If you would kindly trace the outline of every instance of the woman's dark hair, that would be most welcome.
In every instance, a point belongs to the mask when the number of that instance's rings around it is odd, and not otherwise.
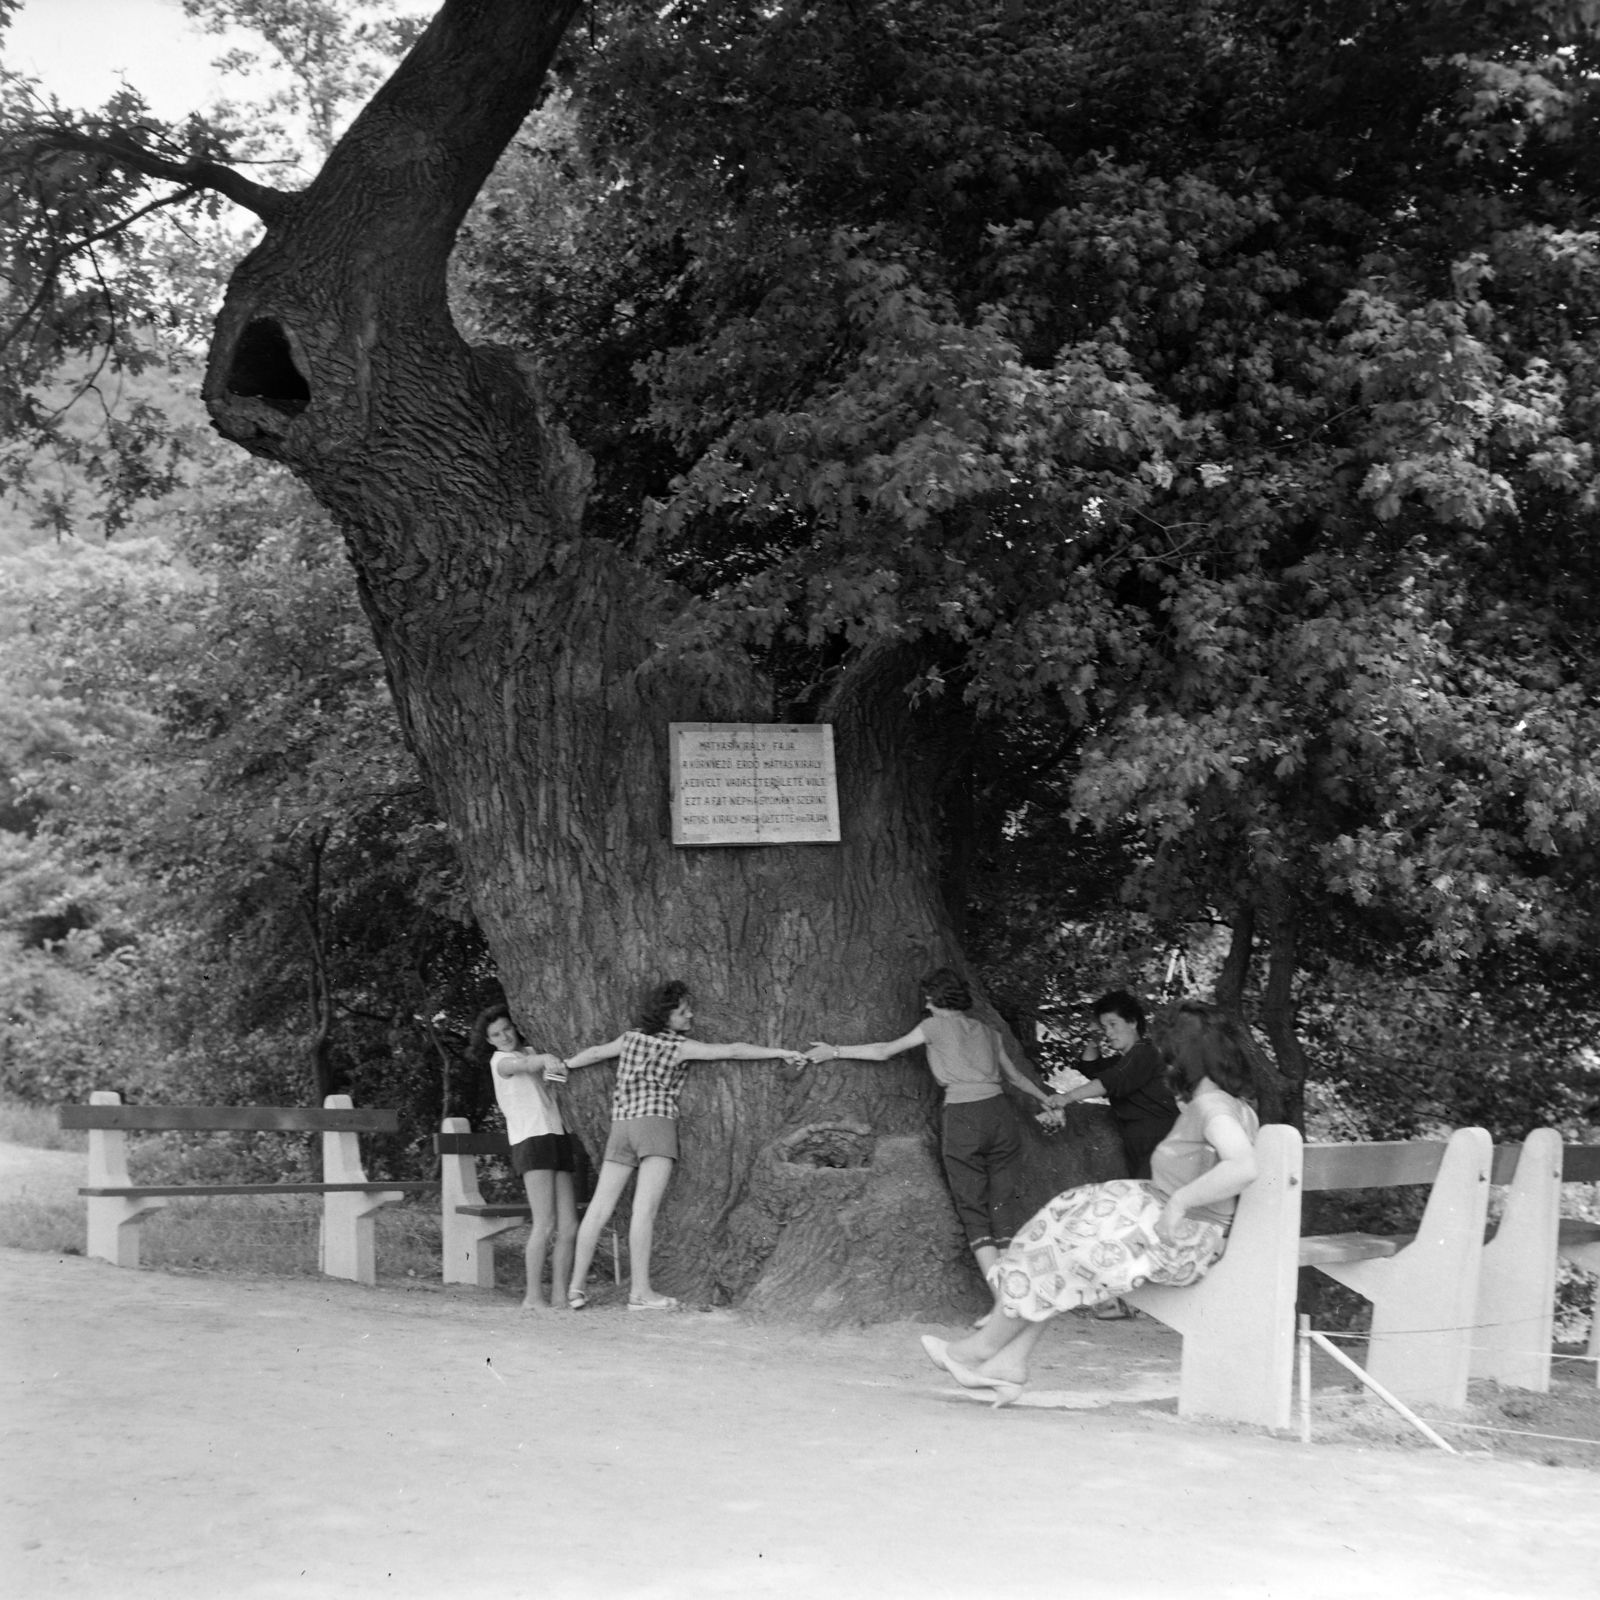
[[[934,969],[919,980],[926,1001],[940,1008],[961,1011],[969,1010],[974,1001],[967,983],[951,968],[947,966]]]
[[[489,1006],[479,1013],[473,1024],[469,1038],[469,1052],[474,1059],[486,1064],[493,1052],[487,1036],[489,1027],[496,1021],[502,1019],[508,1021],[516,1032],[519,1042],[525,1046],[526,1041],[511,1015],[507,1004],[500,1002]]]
[[[1141,1039],[1147,1034],[1146,1014],[1140,1002],[1126,991],[1117,990],[1107,993],[1095,1002],[1091,1008],[1092,1014],[1096,1019],[1110,1013],[1135,1026]]]
[[[657,985],[649,990],[636,1015],[635,1024],[637,1031],[653,1035],[667,1032],[670,1018],[690,992],[689,986],[681,980],[671,980]]]
[[[1167,1082],[1179,1099],[1189,1100],[1202,1078],[1208,1078],[1220,1089],[1232,1095],[1253,1098],[1253,1079],[1250,1063],[1250,1046],[1242,1024],[1213,1004],[1187,998],[1168,1006],[1156,1016],[1151,1034],[1167,1065]]]

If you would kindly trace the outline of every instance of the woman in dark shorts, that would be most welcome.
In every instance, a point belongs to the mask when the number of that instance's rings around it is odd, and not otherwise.
[[[527,1048],[504,1005],[490,1008],[478,1018],[477,1030],[491,1048],[490,1069],[495,1095],[506,1121],[513,1171],[522,1178],[533,1219],[525,1251],[526,1285],[522,1310],[546,1310],[566,1302],[577,1234],[573,1144],[545,1080],[548,1071],[558,1082],[564,1075],[560,1058]],[[546,1299],[542,1282],[546,1253],[550,1252],[551,1296]]]

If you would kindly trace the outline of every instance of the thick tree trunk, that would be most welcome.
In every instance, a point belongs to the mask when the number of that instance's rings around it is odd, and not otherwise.
[[[669,721],[771,719],[770,698],[743,662],[661,651],[659,637],[688,601],[581,528],[589,468],[508,352],[467,348],[446,312],[445,265],[459,218],[527,110],[574,3],[460,0],[446,8],[304,193],[285,206],[233,280],[214,345],[205,394],[217,428],[252,451],[285,462],[340,519],[404,728],[453,834],[475,909],[525,1034],[563,1053],[621,1032],[645,983],[679,975],[694,985],[699,1035],[772,1044],[893,1037],[917,1018],[915,978],[929,963],[959,960],[936,882],[930,811],[909,774],[911,728],[892,654],[865,662],[841,687],[832,712],[840,777],[841,844],[683,850],[670,844],[666,754]],[[761,1063],[696,1066],[684,1098],[683,1159],[658,1230],[659,1281],[682,1293],[867,1315],[930,1313],[971,1298],[974,1284],[928,1143],[934,1094],[918,1063],[904,1061],[795,1071]],[[575,1074],[569,1109],[592,1151],[603,1134],[611,1070]],[[1060,1186],[1097,1171],[1101,1143],[1090,1130],[1045,1164]]]
[[[1245,1031],[1257,1110],[1263,1122],[1283,1122],[1286,1118],[1282,1078],[1251,1032],[1245,1010],[1244,997],[1254,956],[1257,915],[1254,904],[1245,900],[1237,907],[1230,921],[1230,945],[1214,989],[1214,1001],[1235,1019]]]

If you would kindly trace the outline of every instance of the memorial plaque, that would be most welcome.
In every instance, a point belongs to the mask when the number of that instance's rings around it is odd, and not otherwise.
[[[680,846],[751,845],[805,842],[839,842],[840,834],[831,726],[734,723],[672,723],[670,727],[673,843]]]

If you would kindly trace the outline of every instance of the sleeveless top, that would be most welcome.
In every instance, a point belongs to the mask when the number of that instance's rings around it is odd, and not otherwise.
[[[996,1031],[973,1017],[962,1015],[949,1016],[929,1015],[921,1024],[930,1071],[945,1090],[945,1104],[965,1103],[990,1098],[1002,1092],[999,1059],[1000,1040]]]
[[[565,1130],[561,1115],[542,1077],[523,1074],[503,1077],[497,1069],[502,1061],[514,1060],[520,1052],[496,1052],[491,1057],[490,1066],[495,1097],[505,1117],[508,1137],[512,1145],[532,1137],[563,1134]]]
[[[1217,1115],[1230,1115],[1238,1121],[1253,1144],[1259,1129],[1258,1115],[1248,1104],[1218,1089],[1199,1093],[1182,1108],[1172,1130],[1151,1155],[1151,1180],[1158,1194],[1165,1199],[1215,1166],[1220,1158],[1204,1136],[1205,1126]],[[1199,1220],[1230,1224],[1236,1205],[1236,1196],[1191,1208],[1189,1215]]]
[[[652,1116],[676,1119],[678,1115],[678,1099],[688,1071],[688,1062],[677,1060],[677,1048],[684,1036],[674,1032],[651,1035],[631,1030],[622,1036],[623,1045],[610,1113],[615,1120]]]

